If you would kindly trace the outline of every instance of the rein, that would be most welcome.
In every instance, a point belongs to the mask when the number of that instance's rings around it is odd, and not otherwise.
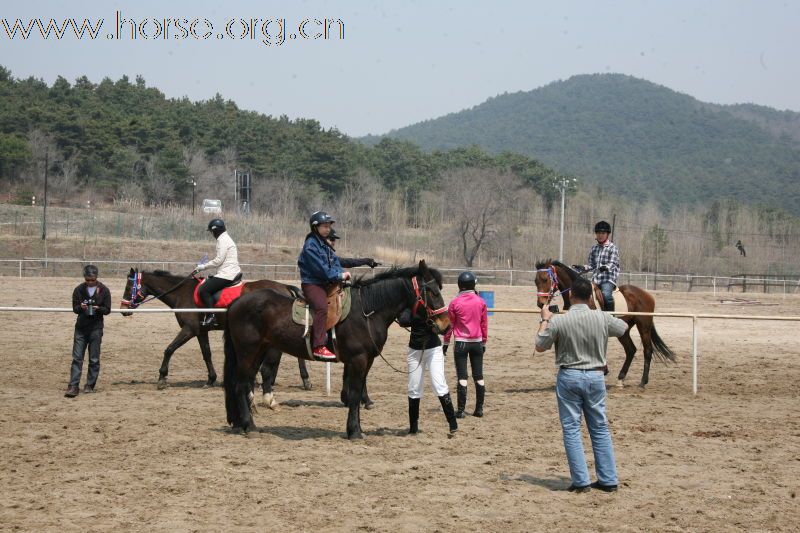
[[[435,310],[430,307],[425,299],[428,284],[436,281],[423,282],[421,290],[416,275],[412,279],[412,285],[414,292],[415,303],[412,309],[412,317],[415,315],[420,305],[424,306],[428,316],[428,322],[433,323],[433,317],[448,311],[446,307]],[[382,349],[378,347],[372,334],[369,320],[375,312],[374,310],[367,314],[365,306],[361,311],[367,323],[367,331],[371,341],[376,349],[378,354],[393,371],[403,374],[409,374],[417,370],[417,369],[422,362],[421,358],[416,368],[412,371],[406,371],[398,369],[391,364],[382,354]],[[362,291],[363,287],[359,287],[359,293],[363,304],[364,300]]]

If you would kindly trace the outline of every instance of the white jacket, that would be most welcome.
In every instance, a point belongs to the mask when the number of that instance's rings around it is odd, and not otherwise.
[[[227,232],[223,232],[217,239],[216,244],[216,257],[203,265],[198,265],[196,269],[200,271],[213,268],[217,268],[216,277],[228,280],[233,280],[241,271],[238,260],[238,251],[234,242]]]

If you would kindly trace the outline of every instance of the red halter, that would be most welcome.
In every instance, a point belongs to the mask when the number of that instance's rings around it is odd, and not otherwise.
[[[427,303],[425,299],[425,295],[427,291],[427,287],[428,283],[435,282],[435,280],[431,280],[430,282],[423,282],[421,287],[416,276],[412,278],[412,288],[413,286],[416,301],[412,310],[412,316],[415,315],[420,306],[424,307],[429,318],[432,318],[448,311],[446,306],[439,309],[432,309]]]

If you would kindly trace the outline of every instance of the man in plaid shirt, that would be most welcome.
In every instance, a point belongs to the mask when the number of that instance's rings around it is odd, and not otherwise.
[[[620,271],[620,261],[618,248],[608,239],[612,228],[607,221],[600,221],[595,226],[594,230],[597,242],[591,248],[588,259],[588,265],[582,266],[574,265],[573,267],[580,271],[587,270],[594,270],[592,281],[600,287],[603,297],[605,311],[615,311],[615,306],[613,296],[613,291],[617,285],[617,281]]]

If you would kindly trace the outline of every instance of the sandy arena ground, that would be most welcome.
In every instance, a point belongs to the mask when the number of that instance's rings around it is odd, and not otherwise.
[[[172,315],[138,315],[128,320],[115,314],[107,318],[97,394],[65,400],[74,318],[71,314],[2,314],[3,379],[0,394],[0,530],[182,530],[551,531],[575,530],[722,531],[796,531],[800,520],[796,496],[800,483],[800,429],[798,396],[800,377],[796,323],[701,320],[699,396],[691,396],[691,320],[660,317],[656,323],[661,336],[681,357],[676,365],[653,364],[647,391],[638,388],[643,363],[637,356],[624,389],[610,387],[609,411],[622,485],[618,494],[565,492],[569,482],[554,394],[553,352],[531,357],[534,316],[498,314],[491,318],[485,373],[487,385],[486,417],[464,419],[456,438],[448,439],[445,420],[427,381],[422,406],[420,436],[407,437],[406,379],[378,359],[368,379],[375,409],[361,412],[366,439],[351,443],[344,438],[346,411],[338,402],[341,366],[334,366],[334,396],[324,396],[324,364],[310,363],[314,391],[302,391],[295,361],[285,359],[277,383],[278,413],[262,407],[256,417],[259,431],[246,436],[227,431],[222,388],[203,388],[207,373],[195,341],[174,354],[168,390],[155,390],[162,351],[177,331]],[[800,316],[800,296],[748,295],[768,305],[722,305],[713,295],[658,292],[659,311]],[[69,307],[71,291],[80,279],[21,279],[0,277],[0,305]],[[497,307],[532,307],[533,288],[494,287]],[[394,327],[384,354],[396,366],[403,367],[407,332]],[[609,359],[614,377],[624,359],[620,345],[612,340]],[[221,334],[211,334],[215,365],[222,378]],[[109,281],[114,301],[118,301],[124,281]],[[446,359],[448,383],[456,385],[452,357]]]

